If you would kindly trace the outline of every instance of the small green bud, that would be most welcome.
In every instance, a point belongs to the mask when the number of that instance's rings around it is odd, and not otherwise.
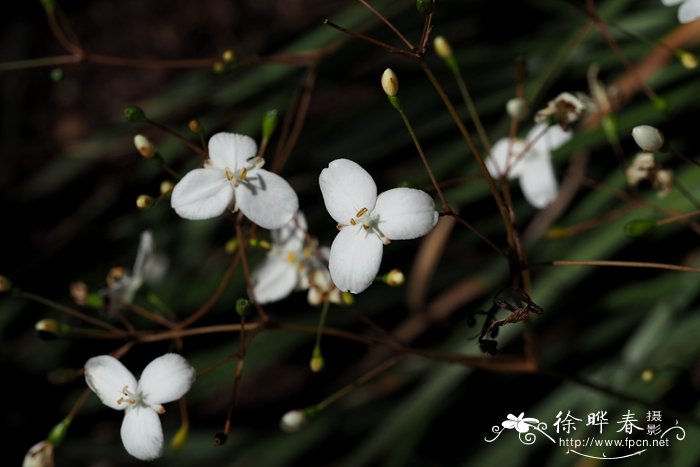
[[[215,73],[218,74],[223,74],[226,70],[226,66],[223,62],[219,61],[218,61],[214,63],[212,68]]]
[[[214,443],[216,446],[220,446],[226,443],[228,436],[226,433],[220,432],[214,436]]]
[[[222,58],[223,62],[227,64],[233,62],[235,59],[235,54],[233,50],[229,49],[226,49],[222,54]]]
[[[52,13],[55,8],[55,4],[54,0],[40,0],[41,3],[43,7],[47,13]]]
[[[189,130],[193,133],[197,135],[201,134],[202,133],[202,129],[201,125],[199,121],[195,119],[193,119],[189,121],[188,126]]]
[[[278,120],[278,113],[277,109],[271,109],[266,111],[263,117],[262,124],[262,138],[266,141],[270,139],[276,128]]]
[[[692,53],[682,49],[677,49],[676,54],[683,67],[689,70],[692,70],[698,67],[698,60],[696,56]]]
[[[231,254],[235,253],[237,251],[238,247],[238,242],[237,238],[233,238],[226,242],[225,249],[226,253]]]
[[[312,372],[316,373],[321,372],[325,365],[325,362],[319,347],[315,347],[310,362],[310,368]]]
[[[343,292],[341,296],[341,300],[344,305],[352,305],[354,302],[354,297],[351,292],[346,291],[344,292]]]
[[[65,418],[52,429],[46,440],[54,446],[58,446],[62,442],[65,437],[71,422],[71,419]]]
[[[417,11],[421,14],[426,16],[430,14],[434,11],[434,5],[433,0],[416,0],[416,5]]]
[[[668,106],[667,101],[659,96],[654,96],[653,99],[653,103],[656,110],[660,112],[664,112],[667,108]]]
[[[239,298],[236,302],[235,309],[236,307],[236,313],[242,318],[246,317],[250,314],[251,308],[251,304],[249,300],[244,298]]]
[[[61,82],[64,78],[65,74],[63,69],[61,68],[55,68],[51,70],[50,74],[51,80],[57,83]]]
[[[169,195],[172,191],[174,187],[174,185],[172,181],[168,180],[165,180],[160,183],[159,187],[159,191],[162,196],[164,196]]]
[[[654,221],[643,219],[637,219],[629,222],[625,224],[624,229],[626,234],[630,237],[637,238],[645,235],[658,224]]]
[[[607,138],[610,142],[614,143],[618,141],[617,133],[618,127],[617,123],[617,119],[614,114],[606,114],[601,121],[601,125],[605,134]]]
[[[85,305],[90,308],[95,309],[102,309],[104,305],[104,301],[101,295],[96,293],[92,293],[87,295]]]
[[[175,451],[180,451],[184,446],[186,442],[188,433],[188,426],[183,424],[173,437],[171,443],[171,448]]]
[[[649,368],[644,370],[641,374],[641,379],[645,382],[647,383],[652,382],[655,376],[654,370]]]
[[[139,107],[135,105],[130,105],[124,108],[124,115],[127,120],[132,123],[140,122],[145,120],[146,116],[143,110]]]

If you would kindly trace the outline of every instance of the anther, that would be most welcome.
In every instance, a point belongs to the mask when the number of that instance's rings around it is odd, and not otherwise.
[[[368,212],[368,208],[365,207],[358,211],[355,217],[359,218],[360,217],[361,217]]]
[[[245,180],[246,177],[248,172],[247,168],[243,168],[238,178],[239,178],[240,181]]]
[[[289,263],[294,264],[296,261],[296,255],[292,252],[287,252],[287,259]]]
[[[350,224],[354,226],[355,225],[357,224],[356,220],[353,218],[351,218],[349,222],[350,222]]]

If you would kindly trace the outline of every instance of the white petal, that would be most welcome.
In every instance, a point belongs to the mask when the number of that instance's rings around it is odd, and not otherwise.
[[[677,4],[682,2],[686,0],[662,0],[662,3],[665,5],[669,6]]]
[[[527,170],[519,177],[521,189],[527,201],[533,206],[539,209],[542,209],[552,202],[558,195],[558,185],[550,159],[548,157],[537,159],[527,165]]]
[[[91,358],[86,362],[84,369],[86,382],[89,387],[100,399],[107,406],[120,411],[128,406],[124,403],[120,404],[117,401],[123,397],[123,390],[127,385],[130,392],[136,391],[137,387],[137,383],[135,378],[131,372],[117,359],[108,355],[104,355]]]
[[[327,168],[322,170],[319,178],[319,182],[326,208],[333,219],[340,224],[346,225],[361,209],[366,208],[371,212],[374,208],[377,196],[377,190],[376,185],[370,174],[358,164],[347,159],[338,159],[331,162]]]
[[[274,246],[279,248],[284,251],[298,252],[302,250],[304,245],[306,236],[307,224],[304,214],[299,210],[296,215],[285,225],[281,228],[272,230],[270,234]]]
[[[409,188],[395,188],[382,193],[378,197],[374,212],[379,215],[379,230],[387,237],[392,240],[413,239],[425,235],[431,231],[438,221],[439,215],[435,208],[433,198],[423,191]]]
[[[285,179],[276,174],[263,169],[257,169],[250,172],[245,181],[241,182],[235,190],[236,202],[238,207],[249,220],[266,229],[274,229],[281,228],[291,220],[298,210],[298,198],[296,193]]]
[[[349,291],[356,294],[366,290],[376,277],[380,266],[383,252],[383,243],[375,233],[364,229],[361,225],[344,227],[337,235],[331,247],[329,262],[330,274],[335,285],[342,291]]]
[[[528,132],[527,141],[532,142],[532,146],[534,150],[544,152],[550,152],[555,150],[567,143],[572,138],[572,132],[563,130],[560,125],[554,125],[547,127],[547,125],[542,123],[535,126]]]
[[[176,400],[185,395],[192,385],[196,377],[196,372],[186,359],[178,354],[169,353],[155,359],[146,366],[138,383],[138,389],[145,404],[162,404]]]
[[[497,178],[501,178],[506,170],[509,179],[517,178],[520,174],[522,165],[519,161],[522,151],[526,148],[526,144],[523,140],[519,139],[502,138],[496,142],[492,149],[490,156],[485,161],[487,168],[492,177]]]
[[[144,272],[145,266],[150,260],[154,253],[154,242],[152,234],[150,231],[145,231],[141,233],[139,245],[134,266],[132,271],[132,275],[142,281],[144,277]]]
[[[517,423],[516,421],[507,420],[502,422],[502,426],[507,429],[511,429],[515,428]]]
[[[252,276],[255,298],[259,303],[264,304],[281,300],[291,294],[297,285],[299,276],[297,263],[292,264],[283,257],[268,256],[253,272]]]
[[[678,14],[678,18],[681,23],[685,23],[693,21],[700,17],[700,1],[692,0],[687,0],[679,7]]]
[[[178,215],[186,219],[196,220],[213,218],[222,214],[232,201],[234,191],[232,186],[225,176],[223,171],[215,168],[204,168],[202,169],[195,169],[186,174],[174,187],[171,198],[171,205]]]
[[[527,423],[517,422],[515,425],[515,429],[520,433],[526,433],[528,432],[530,427]]]
[[[229,168],[233,172],[243,167],[248,159],[254,157],[257,153],[257,145],[255,141],[246,135],[222,132],[216,134],[211,137],[208,144],[209,158],[214,166],[221,169]]]
[[[161,456],[163,451],[163,433],[161,424],[158,414],[152,409],[148,407],[138,406],[130,407],[126,412],[121,427],[121,435],[122,441],[127,452],[138,459],[146,461],[155,459]]]

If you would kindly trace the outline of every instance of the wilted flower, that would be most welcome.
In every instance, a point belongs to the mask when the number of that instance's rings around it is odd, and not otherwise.
[[[567,92],[559,94],[555,99],[549,101],[546,107],[538,111],[535,116],[535,123],[546,122],[552,120],[561,126],[565,130],[570,129],[570,124],[578,120],[585,108],[584,103],[578,98],[572,94]]]
[[[135,262],[131,273],[126,273],[123,268],[113,268],[108,277],[108,288],[100,292],[108,298],[108,314],[112,314],[124,305],[132,302],[136,293],[144,283],[152,283],[157,281],[164,275],[168,262],[167,258],[155,252],[153,236],[150,231],[144,231],[141,235]]]
[[[338,223],[339,231],[331,247],[329,259],[330,276],[340,290],[355,293],[363,292],[375,279],[381,263],[383,248],[391,240],[412,239],[428,234],[437,223],[439,216],[435,208],[433,199],[424,191],[407,188],[396,188],[377,195],[377,187],[371,176],[358,164],[345,158],[333,161],[321,173],[319,181],[325,205],[329,213]]]
[[[52,443],[46,440],[43,440],[31,447],[26,454],[23,461],[22,467],[54,467],[54,447]]]
[[[558,195],[558,185],[551,160],[551,151],[555,150],[568,142],[571,137],[571,132],[564,131],[560,126],[556,125],[548,127],[544,124],[539,124],[532,128],[527,135],[526,140],[503,138],[496,142],[490,155],[485,162],[490,174],[494,177],[501,178],[506,176],[510,179],[518,178],[522,192],[528,202],[537,209],[542,209],[552,202]]]
[[[138,382],[130,371],[117,359],[108,355],[93,357],[85,363],[85,376],[87,384],[106,406],[114,409],[126,411],[121,428],[121,436],[125,449],[133,456],[142,460],[152,460],[162,455],[163,445],[163,432],[159,416],[166,411],[161,404],[179,399],[188,392],[196,377],[196,371],[181,355],[170,353],[157,358],[146,366]]]
[[[203,168],[194,169],[184,176],[172,189],[171,204],[177,214],[184,218],[193,220],[213,218],[222,214],[233,202],[234,210],[239,209],[250,220],[263,228],[272,229],[280,228],[291,220],[298,209],[298,197],[287,181],[275,173],[262,169],[264,162],[262,158],[256,157],[257,145],[253,139],[245,135],[229,133],[217,133],[209,139],[209,158],[205,163]]]

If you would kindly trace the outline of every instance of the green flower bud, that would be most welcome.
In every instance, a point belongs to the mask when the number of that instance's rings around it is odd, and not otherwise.
[[[139,107],[135,105],[130,105],[124,108],[124,115],[127,120],[132,123],[140,122],[145,120],[146,116],[143,110]]]
[[[236,302],[235,309],[236,307],[236,313],[242,318],[243,318],[249,315],[252,307],[250,301],[244,298],[239,298]]]
[[[60,82],[64,79],[65,74],[63,69],[61,68],[55,68],[51,70],[50,74],[51,80],[57,83]]]
[[[645,235],[658,224],[654,221],[643,219],[637,219],[629,222],[625,224],[624,229],[626,234],[630,237],[637,238]]]
[[[416,5],[417,11],[421,14],[426,16],[434,11],[434,5],[433,0],[416,0]]]
[[[269,140],[274,132],[276,128],[278,120],[278,113],[277,109],[271,109],[266,111],[263,117],[262,124],[262,136],[263,140]]]
[[[71,421],[70,419],[66,418],[59,423],[53,428],[49,434],[47,441],[54,446],[58,446],[62,442],[65,437]]]

